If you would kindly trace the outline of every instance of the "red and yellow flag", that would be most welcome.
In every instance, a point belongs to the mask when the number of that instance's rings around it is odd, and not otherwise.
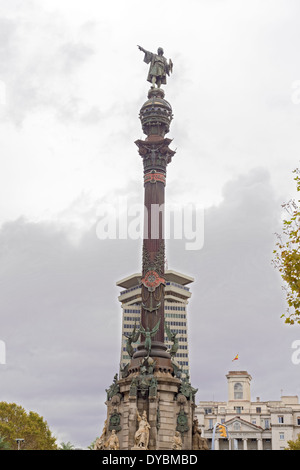
[[[232,362],[236,360],[238,360],[238,354],[237,354],[232,361]]]

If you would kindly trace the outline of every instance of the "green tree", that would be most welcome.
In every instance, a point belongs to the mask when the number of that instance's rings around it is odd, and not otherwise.
[[[297,439],[295,441],[289,440],[288,443],[288,448],[285,449],[288,450],[300,450],[300,434],[298,434]]]
[[[0,437],[0,450],[10,450],[10,446],[8,442],[1,436]]]
[[[24,408],[14,403],[0,402],[0,434],[10,446],[12,450],[17,450],[17,444],[15,439],[20,438],[24,439],[24,443],[22,444],[21,448],[28,450],[57,450],[56,439],[52,435],[47,423],[43,418],[36,413],[31,411],[27,413]]]
[[[96,442],[99,438],[98,436],[88,447],[87,445],[87,449],[92,450],[94,450],[94,447]]]
[[[281,206],[286,210],[287,216],[283,221],[283,231],[281,235],[277,234],[278,239],[274,253],[273,265],[279,270],[282,278],[285,282],[284,288],[286,292],[287,311],[280,316],[285,318],[285,322],[292,325],[296,323],[300,324],[300,214],[299,199],[297,204],[296,200],[291,200]],[[300,191],[300,170],[294,170],[296,183],[297,187],[297,191]]]
[[[62,442],[60,445],[59,450],[74,450],[74,446],[68,441],[67,443]]]

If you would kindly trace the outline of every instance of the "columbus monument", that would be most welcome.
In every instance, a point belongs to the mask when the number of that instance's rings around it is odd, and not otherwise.
[[[169,132],[173,116],[171,104],[165,100],[165,94],[161,86],[166,84],[167,78],[173,72],[173,62],[165,58],[163,49],[159,47],[156,54],[137,46],[144,55],[144,62],[149,66],[147,79],[151,84],[147,98],[140,110],[140,120],[145,139],[135,141],[139,154],[142,158],[144,183],[144,206],[145,210],[142,255],[142,275],[140,280],[142,296],[140,325],[134,327],[131,333],[127,335],[127,350],[131,360],[113,379],[113,383],[107,389],[107,417],[101,436],[95,444],[95,449],[132,450],[192,450],[193,446],[195,395],[197,390],[191,386],[189,374],[183,374],[174,357],[179,341],[165,322],[164,298],[166,281],[165,274],[164,208],[167,165],[172,161],[175,151],[170,148],[172,139],[165,137]],[[164,342],[165,334],[174,341],[173,348],[168,349]],[[160,211],[155,211],[152,207],[159,207]],[[139,345],[133,347],[139,339]]]

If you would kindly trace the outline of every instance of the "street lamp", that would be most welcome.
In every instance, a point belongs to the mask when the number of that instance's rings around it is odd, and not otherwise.
[[[16,438],[15,441],[16,441],[18,446],[18,450],[20,450],[20,444],[24,442],[24,439],[20,438]]]

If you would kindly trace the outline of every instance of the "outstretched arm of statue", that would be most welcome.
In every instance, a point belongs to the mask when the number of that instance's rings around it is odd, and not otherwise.
[[[146,53],[146,50],[140,46],[139,45],[137,46],[139,49],[140,50],[145,53]]]
[[[140,329],[139,330],[141,334],[146,335],[146,332],[142,325],[140,325]]]

